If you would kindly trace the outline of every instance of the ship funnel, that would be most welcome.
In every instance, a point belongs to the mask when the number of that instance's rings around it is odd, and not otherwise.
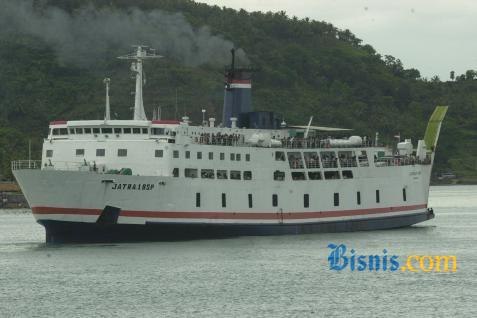
[[[225,87],[224,96],[223,115],[222,122],[225,127],[231,127],[231,117],[238,118],[241,113],[252,112],[252,105],[251,94],[252,82],[251,80],[254,69],[248,68],[236,67],[235,50],[232,48],[231,53],[232,58],[230,67],[225,70]]]

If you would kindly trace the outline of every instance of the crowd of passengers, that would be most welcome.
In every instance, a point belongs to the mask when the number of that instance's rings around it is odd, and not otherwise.
[[[219,132],[215,134],[211,133],[201,133],[199,137],[195,137],[195,142],[200,144],[215,145],[219,145],[230,146],[244,143],[244,136],[239,134],[222,134]]]

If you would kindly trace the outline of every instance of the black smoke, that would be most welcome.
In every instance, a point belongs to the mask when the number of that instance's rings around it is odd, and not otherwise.
[[[36,8],[31,0],[0,0],[0,34],[25,34],[40,38],[54,49],[60,62],[67,64],[72,63],[79,66],[87,66],[92,65],[112,51],[121,49],[123,53],[128,53],[130,45],[143,44],[156,49],[158,53],[190,66],[197,66],[205,64],[218,65],[222,66],[228,63],[230,59],[230,50],[234,47],[233,43],[219,35],[213,34],[207,26],[194,29],[181,13],[170,13],[158,10],[144,11],[133,7],[125,9],[104,8],[98,9],[91,5],[84,6],[71,14],[57,7],[51,6]],[[241,63],[248,64],[247,59],[243,50],[237,50],[237,57]]]

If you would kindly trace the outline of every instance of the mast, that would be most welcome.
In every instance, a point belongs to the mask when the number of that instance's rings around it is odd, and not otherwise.
[[[131,69],[136,75],[135,101],[134,110],[134,120],[147,120],[147,118],[144,110],[143,99],[143,87],[144,83],[143,80],[144,76],[143,69],[143,60],[146,59],[160,58],[163,56],[156,55],[154,51],[150,52],[146,50],[147,46],[137,45],[139,46],[133,46],[137,48],[136,52],[126,55],[118,57],[119,59],[132,60]]]
[[[105,83],[106,89],[105,114],[105,121],[110,120],[110,107],[109,92],[110,78],[106,78],[102,81]]]

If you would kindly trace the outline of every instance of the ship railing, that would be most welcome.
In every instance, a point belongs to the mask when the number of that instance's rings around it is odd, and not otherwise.
[[[301,160],[297,159],[293,160],[291,160],[289,161],[289,165],[291,169],[303,169],[304,167],[303,162]]]
[[[246,145],[245,141],[245,137],[243,135],[235,134],[207,134],[203,133],[203,134],[193,138],[194,142],[198,144],[208,145],[231,146],[244,146]]]
[[[96,164],[95,162],[79,161],[81,162],[75,161],[53,161],[55,162],[47,161],[41,169],[48,170],[73,171],[88,171],[101,173],[106,172],[106,168],[104,164]]]
[[[351,158],[346,158],[344,159],[340,159],[340,166],[343,168],[348,168],[357,167],[357,164],[355,159]]]
[[[41,169],[41,160],[16,160],[11,162],[11,166],[12,170],[18,170],[37,169]]]
[[[323,167],[324,168],[338,168],[337,159],[335,158],[331,158],[333,159],[322,159]]]
[[[358,145],[335,145],[331,146],[328,139],[323,139],[314,137],[304,138],[291,138],[274,139],[273,140],[281,142],[281,147],[289,149],[315,149],[338,148],[359,148],[378,147],[372,142],[368,140]],[[193,142],[197,144],[207,145],[228,146],[250,146],[251,144],[245,140],[246,136],[238,134],[215,134],[204,134],[206,133],[193,137]]]
[[[358,158],[359,163],[360,167],[369,167],[369,163],[367,158]]]
[[[305,158],[305,162],[308,169],[313,169],[320,168],[320,166],[319,161],[315,160],[308,160],[308,162]]]
[[[325,139],[313,137],[305,138],[299,138],[292,137],[288,138],[284,138],[280,140],[282,143],[282,147],[286,148],[297,149],[315,149],[338,148],[361,148],[376,147],[373,141],[367,140],[358,145],[335,145],[331,146],[329,140],[330,139]]]
[[[413,157],[392,157],[390,158],[377,158],[375,161],[375,166],[378,167],[398,166],[417,165],[430,165],[431,163],[431,158],[427,157],[423,160]]]

